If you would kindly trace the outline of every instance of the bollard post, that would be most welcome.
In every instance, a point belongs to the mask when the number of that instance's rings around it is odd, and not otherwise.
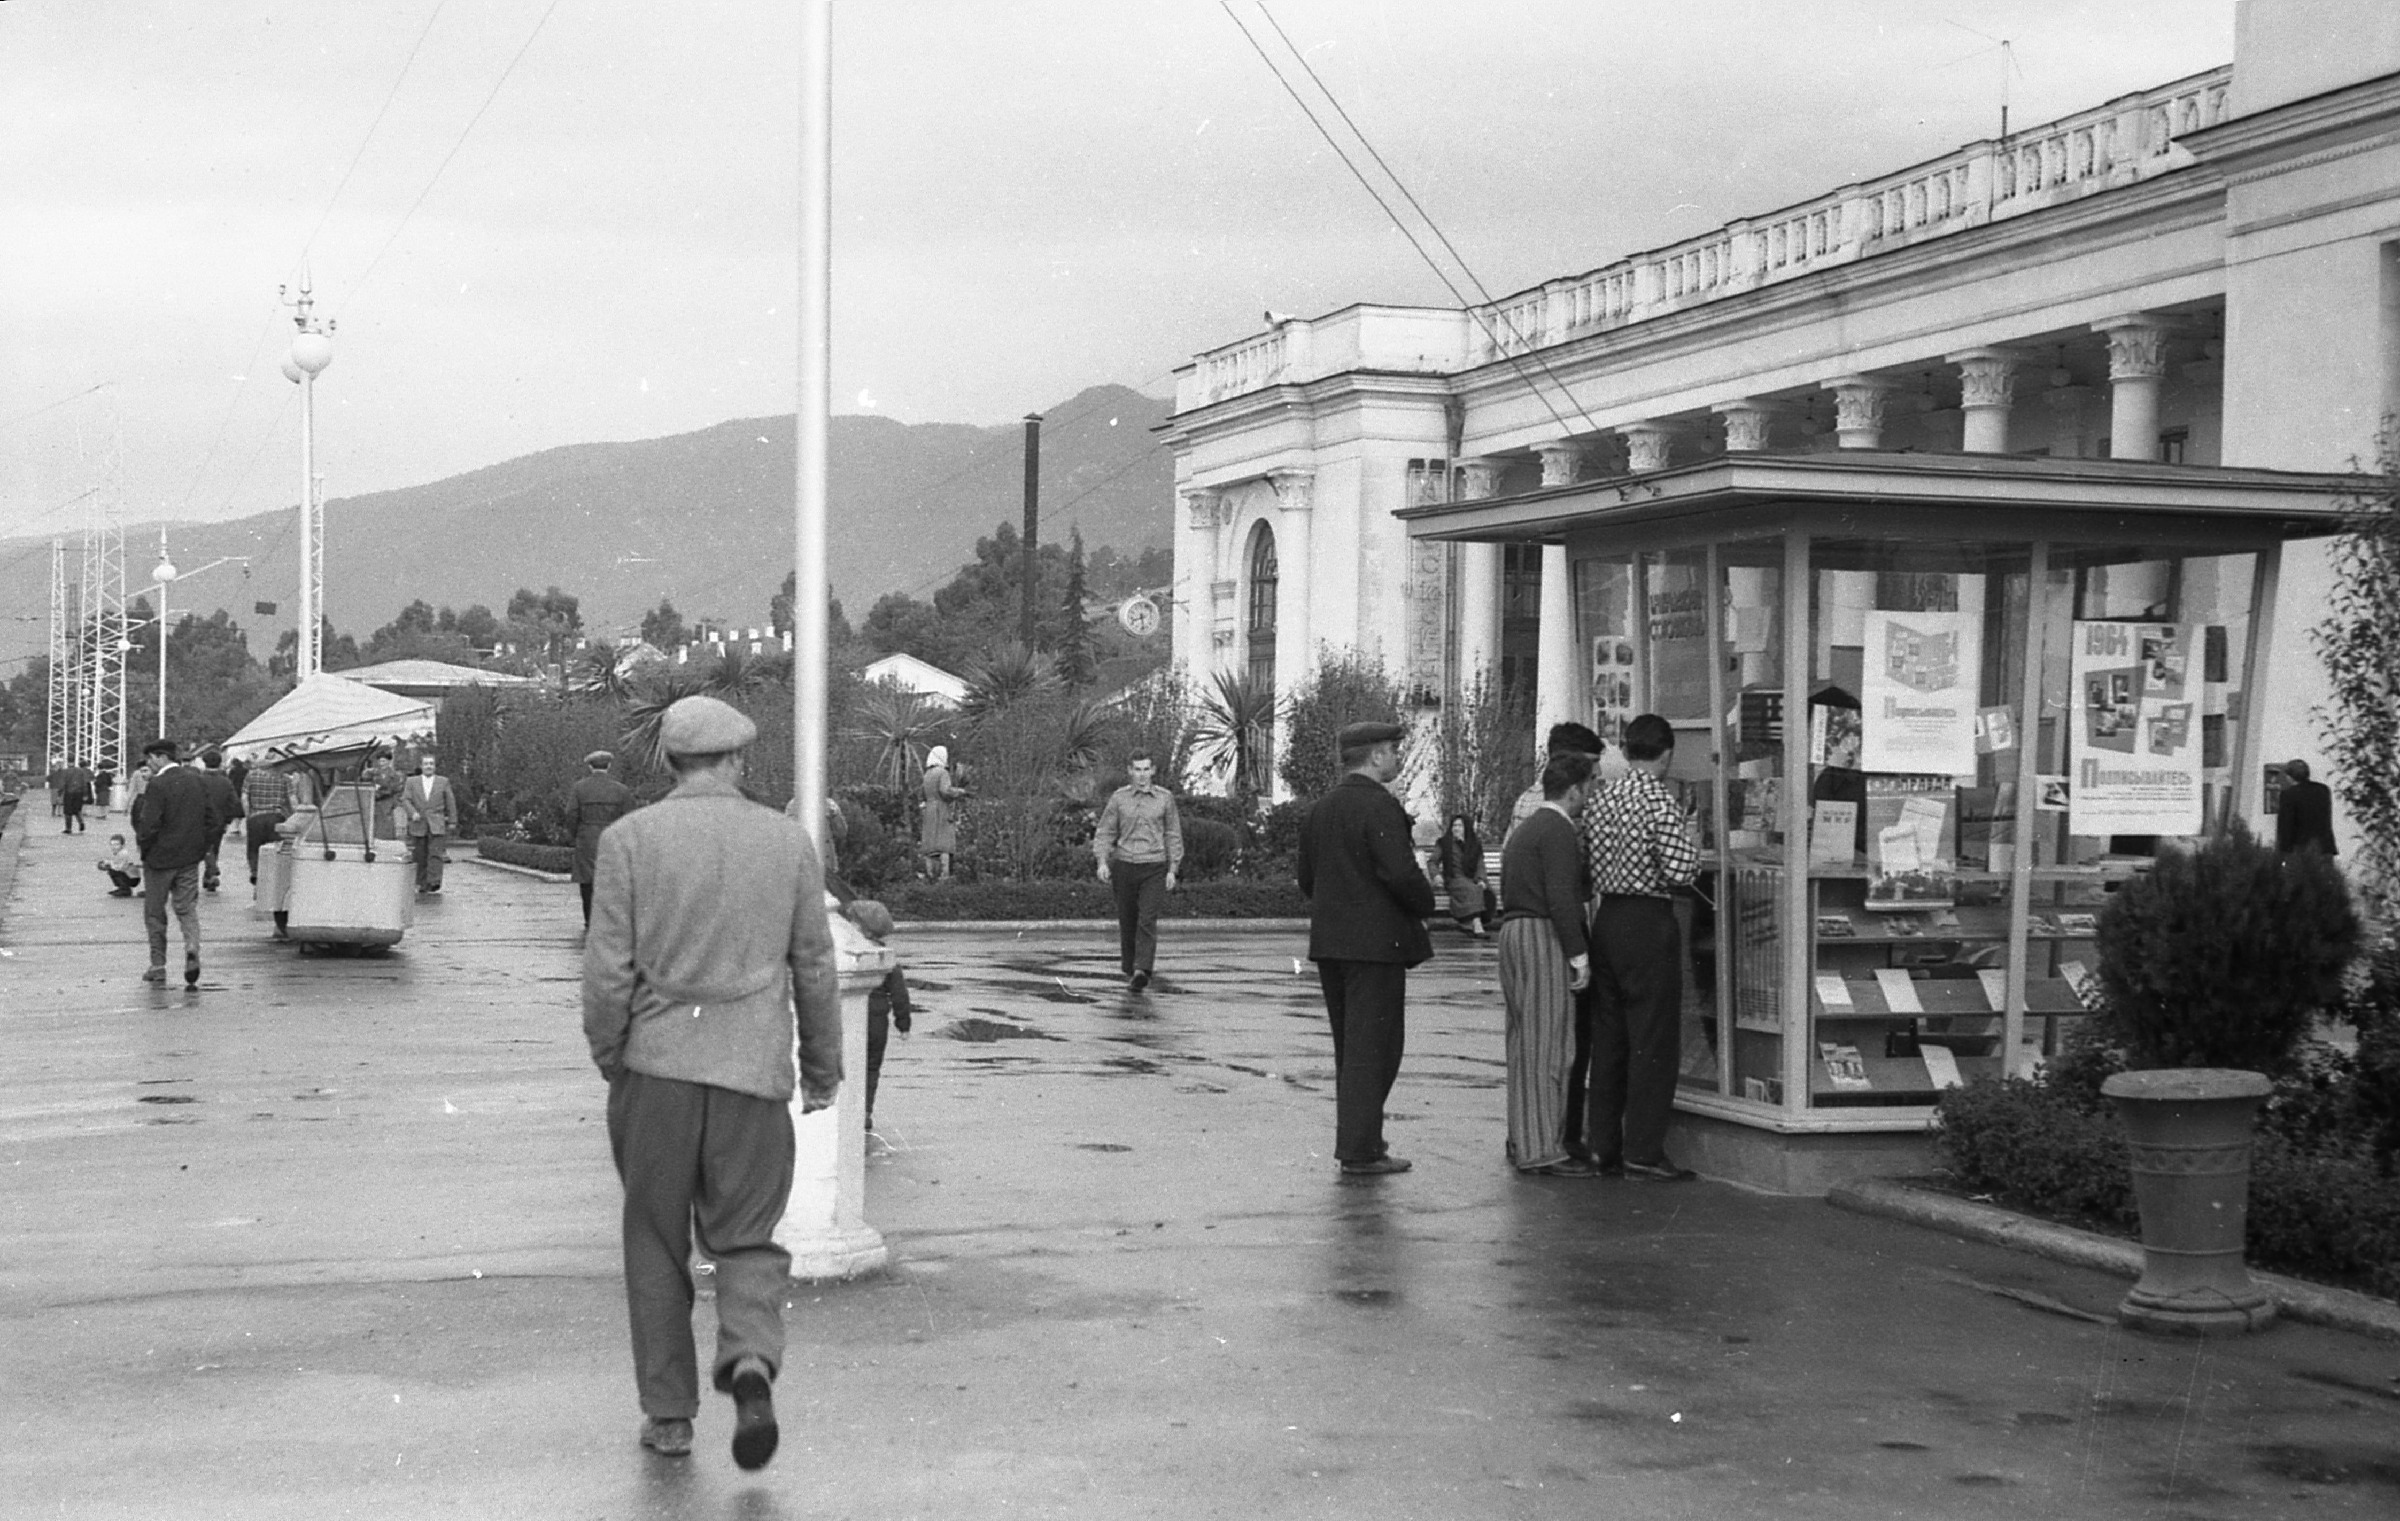
[[[883,1269],[889,1257],[881,1235],[864,1218],[866,1006],[869,993],[882,982],[895,964],[894,953],[836,914],[831,923],[839,975],[845,1075],[835,1105],[804,1117],[797,1093],[791,1103],[796,1146],[794,1182],[787,1208],[773,1238],[792,1255],[792,1277],[804,1281],[844,1280]]]

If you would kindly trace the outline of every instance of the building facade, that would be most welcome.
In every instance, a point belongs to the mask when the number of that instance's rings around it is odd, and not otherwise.
[[[2382,420],[2400,401],[2400,10],[2373,0],[2245,0],[2231,64],[2084,111],[1467,310],[1356,305],[1261,332],[1200,355],[1181,372],[1168,437],[1177,462],[1175,649],[1194,672],[1245,671],[1289,691],[1326,645],[1367,650],[1433,701],[1482,672],[1532,685],[1541,719],[1608,719],[1611,694],[1578,636],[1563,533],[1511,542],[1448,542],[1407,526],[1409,509],[1605,482],[1630,493],[1656,471],[1747,454],[2011,454],[2320,472],[2374,463]],[[2325,696],[2305,631],[2322,613],[2329,572],[2322,543],[2291,546],[2274,611],[2276,669],[2253,703],[2264,753],[2322,759],[2312,710]],[[2134,611],[2157,599],[2126,569],[2115,600]],[[2236,777],[2254,809],[2259,782]]]

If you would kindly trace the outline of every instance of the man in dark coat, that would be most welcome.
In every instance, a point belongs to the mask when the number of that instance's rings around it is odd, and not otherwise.
[[[2276,817],[2276,846],[2281,853],[2314,847],[2330,857],[2339,853],[2333,830],[2332,804],[2329,790],[2324,784],[2310,780],[2310,768],[2304,760],[2294,759],[2283,767],[2290,780],[2281,794]]]
[[[83,812],[92,799],[93,773],[79,763],[71,763],[66,768],[61,790],[61,805],[64,817],[63,834],[89,830]]]
[[[1387,785],[1400,774],[1400,725],[1365,723],[1346,726],[1337,737],[1345,778],[1313,806],[1300,833],[1297,868],[1299,889],[1311,901],[1310,958],[1317,963],[1334,1045],[1337,1097],[1336,1159],[1345,1174],[1401,1173],[1410,1162],[1390,1154],[1382,1133],[1384,1106],[1403,1058],[1405,970],[1429,958],[1432,949],[1423,921],[1436,912],[1434,893],[1414,854],[1409,818]]]
[[[587,931],[592,917],[593,885],[601,833],[607,826],[634,809],[638,801],[632,790],[609,774],[614,754],[603,749],[586,755],[587,775],[578,779],[571,789],[570,809],[576,822],[572,876],[579,888],[583,918]]]
[[[145,918],[150,956],[143,980],[156,985],[165,981],[167,954],[167,911],[171,902],[185,950],[184,983],[195,988],[200,980],[200,927],[197,907],[202,864],[210,835],[221,834],[231,817],[217,812],[200,774],[177,763],[177,742],[162,737],[145,747],[144,760],[151,777],[130,813],[144,869]]]
[[[226,828],[243,816],[243,807],[233,780],[222,770],[223,754],[212,745],[201,753],[202,770],[198,773],[214,816],[220,821],[209,835],[204,854],[202,884],[203,890],[212,893],[219,890],[220,880],[219,858]]]

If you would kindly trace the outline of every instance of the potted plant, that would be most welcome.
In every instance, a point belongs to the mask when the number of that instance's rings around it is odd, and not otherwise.
[[[2119,1308],[2123,1322],[2147,1329],[2204,1335],[2256,1329],[2273,1318],[2273,1304],[2251,1279],[2243,1259],[2253,1122],[2275,1076],[2288,1069],[2317,1012],[2342,1001],[2344,973],[2358,950],[2361,928],[2345,881],[2331,859],[2311,849],[2285,855],[2259,842],[2239,825],[2189,852],[2163,853],[2151,871],[2124,884],[2098,918],[2097,943],[2100,985],[2129,1069],[2108,1078],[2101,1091],[2116,1103],[2124,1125],[2145,1253],[2144,1273]]]

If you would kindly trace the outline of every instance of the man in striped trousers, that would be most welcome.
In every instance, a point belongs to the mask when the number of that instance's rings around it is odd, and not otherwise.
[[[1564,752],[1548,759],[1540,780],[1544,802],[1510,833],[1503,850],[1499,972],[1506,1008],[1506,1052],[1508,1083],[1508,1155],[1521,1175],[1591,1177],[1594,1164],[1570,1154],[1563,1140],[1569,1069],[1573,1055],[1576,994],[1590,982],[1591,962],[1583,918],[1588,872],[1577,823],[1593,768],[1592,757]]]

